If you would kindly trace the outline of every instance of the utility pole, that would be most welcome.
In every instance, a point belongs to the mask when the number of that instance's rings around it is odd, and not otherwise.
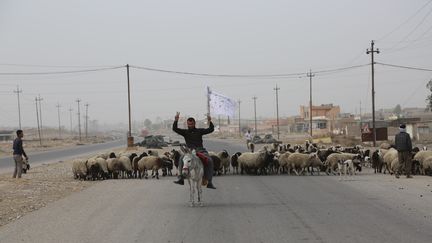
[[[132,147],[134,142],[133,139],[131,132],[131,110],[130,93],[130,88],[129,71],[129,64],[126,65],[127,71],[127,76],[128,94],[128,102],[129,120],[129,128],[127,141],[127,145],[128,147]]]
[[[87,103],[85,104],[86,108],[86,114],[85,118],[86,116],[85,127],[85,136],[87,140],[88,136],[88,108],[89,104]]]
[[[70,106],[69,110],[70,114],[70,131],[72,138],[73,136],[73,131],[72,128],[73,130],[72,121],[72,112],[73,110]]]
[[[276,93],[276,105],[277,121],[277,137],[279,141],[280,132],[279,127],[279,116],[278,101],[278,90],[280,90],[280,87],[279,89],[276,83],[276,88],[274,88],[274,89]]]
[[[372,39],[371,44],[371,48],[366,50],[366,54],[371,54],[371,66],[372,84],[372,122],[373,140],[373,145],[375,148],[376,144],[376,136],[375,117],[375,98],[374,79],[374,63],[375,65],[374,58],[374,53],[379,53],[379,49],[374,49],[374,42]]]
[[[360,129],[362,129],[362,112],[361,99],[360,101],[360,107],[359,111],[360,121]]]
[[[254,117],[255,123],[255,137],[257,134],[257,125],[256,110],[256,101],[257,97],[255,95],[252,99],[254,100],[254,112],[255,116],[254,114],[255,119]]]
[[[310,110],[309,108],[310,123],[309,128],[310,126],[310,135],[311,139],[313,138],[312,135],[313,137],[312,126],[312,77],[316,76],[313,74],[312,73],[311,69],[310,71],[307,75],[310,79],[310,99],[309,106]]]
[[[40,132],[42,138],[43,135],[43,129],[42,120],[42,116],[41,101],[44,99],[40,97],[40,93],[39,96],[37,99],[37,100],[39,103],[39,111],[40,127]]]
[[[22,93],[22,90],[20,90],[18,84],[17,86],[17,90],[12,91],[17,94],[18,106],[19,123],[19,129],[21,129],[21,119],[20,104],[20,93]]]
[[[80,105],[81,99],[78,98],[76,101],[78,105],[78,123],[79,137],[79,141],[81,141],[81,132],[80,117]]]
[[[59,137],[61,140],[61,129],[60,114],[60,107],[61,107],[59,103],[56,105],[58,113],[58,118],[59,132]]]
[[[241,100],[238,100],[238,104],[239,112],[238,110],[239,120],[239,136],[241,139],[242,136],[241,129],[241,125],[240,118],[241,120],[240,112],[240,108]]]
[[[38,132],[40,145],[42,145],[41,135],[39,121],[38,105],[38,99],[36,96],[35,100],[36,108],[37,122]]]

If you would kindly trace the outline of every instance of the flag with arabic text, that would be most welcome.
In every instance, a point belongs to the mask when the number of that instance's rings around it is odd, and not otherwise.
[[[208,96],[210,108],[210,113],[213,115],[225,115],[229,117],[234,117],[237,105],[237,103],[235,100],[228,97],[224,95],[211,91],[208,87]]]

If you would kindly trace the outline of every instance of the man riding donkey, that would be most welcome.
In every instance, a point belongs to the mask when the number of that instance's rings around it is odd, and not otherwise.
[[[208,128],[195,128],[195,119],[191,117],[187,119],[187,129],[182,129],[178,128],[178,122],[180,113],[177,111],[173,125],[173,131],[180,135],[184,137],[186,144],[187,148],[193,149],[207,161],[207,163],[203,163],[204,165],[204,176],[208,181],[207,188],[216,189],[212,182],[213,172],[213,162],[210,156],[207,151],[203,146],[203,141],[202,136],[208,134],[212,133],[214,130],[214,126],[211,120],[210,114],[207,117],[207,119],[209,126]],[[184,185],[184,176],[180,173],[178,181],[173,182],[177,184]],[[181,158],[179,161],[179,168],[183,168],[183,162]]]

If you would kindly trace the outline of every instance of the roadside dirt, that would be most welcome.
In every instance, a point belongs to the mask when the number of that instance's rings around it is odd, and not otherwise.
[[[102,143],[110,140],[109,138],[99,137],[91,137],[87,139],[80,141],[76,139],[49,139],[43,140],[42,145],[40,144],[39,140],[30,140],[25,138],[23,143],[24,149],[27,153],[45,151],[62,148],[66,148],[75,146],[79,145],[88,144]],[[12,148],[13,141],[6,142],[0,142],[0,157],[11,156],[13,151]]]
[[[45,164],[30,169],[27,174],[23,174],[21,179],[14,179],[10,173],[0,174],[0,227],[18,219],[26,214],[44,207],[48,204],[68,196],[73,193],[81,191],[101,181],[86,181],[74,180],[72,172],[72,160],[50,164]],[[116,150],[115,152],[127,151],[128,152],[140,152],[149,150],[144,148],[127,150]],[[151,150],[158,151],[159,155],[172,148],[166,148],[164,149],[153,149]]]

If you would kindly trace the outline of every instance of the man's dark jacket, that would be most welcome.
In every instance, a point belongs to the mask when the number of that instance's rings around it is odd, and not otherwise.
[[[411,139],[409,134],[405,132],[401,132],[395,136],[395,145],[398,152],[411,152],[412,150],[412,146]]]
[[[213,132],[214,130],[214,126],[212,122],[210,122],[209,126],[210,127],[205,129],[203,128],[183,129],[178,128],[178,121],[174,121],[172,129],[173,129],[173,131],[180,135],[182,135],[185,139],[186,144],[188,148],[193,149],[199,148],[203,148],[203,143],[202,136]]]

